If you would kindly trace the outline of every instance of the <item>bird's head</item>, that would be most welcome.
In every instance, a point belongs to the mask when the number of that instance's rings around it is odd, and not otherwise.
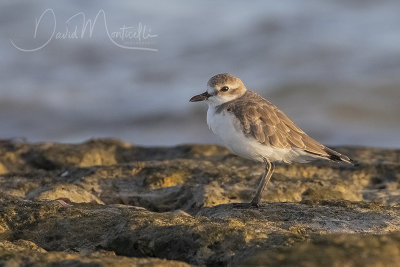
[[[195,96],[190,99],[190,102],[206,101],[210,105],[214,105],[216,106],[228,102],[237,98],[241,96],[246,92],[246,88],[243,83],[240,79],[232,75],[227,73],[219,74],[214,76],[208,81],[207,86],[207,91],[201,94]]]

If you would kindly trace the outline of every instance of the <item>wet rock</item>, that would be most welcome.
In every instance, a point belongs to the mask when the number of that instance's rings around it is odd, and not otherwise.
[[[388,236],[392,245],[398,241],[396,234],[400,229],[400,188],[400,150],[351,147],[336,148],[359,162],[359,167],[339,165],[321,161],[308,164],[278,165],[262,198],[263,204],[258,208],[234,204],[248,202],[252,197],[263,169],[262,165],[231,155],[226,149],[211,145],[185,145],[169,148],[146,148],[133,146],[117,140],[101,139],[78,144],[32,144],[10,141],[0,143],[0,233],[1,247],[7,257],[0,253],[0,260],[26,261],[39,265],[57,257],[57,264],[69,260],[79,263],[120,263],[131,260],[133,264],[169,264],[174,260],[197,265],[233,265],[247,262],[259,264],[263,261],[277,263],[270,266],[290,263],[292,258],[307,261],[302,251],[312,254],[321,242],[323,248],[312,263],[319,264],[331,247],[340,255],[342,247],[354,247],[354,251],[365,251],[366,255],[373,255],[374,246],[356,246],[364,236],[380,241],[378,234]],[[13,246],[23,247],[23,253],[9,248]],[[342,236],[348,236],[349,245]],[[337,260],[337,267],[344,262]],[[377,258],[376,262],[387,263]]]

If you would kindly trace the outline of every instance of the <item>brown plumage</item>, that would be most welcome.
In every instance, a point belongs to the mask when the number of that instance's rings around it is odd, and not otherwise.
[[[257,94],[247,90],[242,96],[231,101],[219,105],[216,109],[217,112],[225,111],[234,114],[239,121],[246,136],[256,139],[258,142],[278,148],[299,148],[311,154],[311,155],[336,161],[340,161],[352,163],[351,159],[321,144],[309,136],[292,122],[287,116],[274,105]]]

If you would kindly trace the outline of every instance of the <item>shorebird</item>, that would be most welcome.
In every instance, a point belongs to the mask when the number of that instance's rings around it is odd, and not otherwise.
[[[331,149],[321,144],[309,136],[292,122],[286,115],[273,104],[256,93],[248,90],[240,79],[228,73],[214,75],[207,83],[207,92],[191,97],[190,102],[206,101],[208,105],[207,123],[212,132],[219,136],[225,146],[232,152],[241,157],[265,163],[265,171],[262,176],[255,194],[250,204],[255,207],[259,205],[263,191],[268,183],[274,170],[274,162],[290,163],[295,162],[304,163],[318,159],[324,159],[332,161],[354,164],[350,158]]]

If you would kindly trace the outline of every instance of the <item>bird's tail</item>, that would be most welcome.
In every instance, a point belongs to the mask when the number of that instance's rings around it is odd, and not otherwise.
[[[330,160],[338,162],[344,162],[350,164],[351,164],[354,166],[358,165],[359,164],[355,161],[351,159],[345,155],[339,153],[327,147],[325,147],[324,150],[328,155],[327,158]]]

